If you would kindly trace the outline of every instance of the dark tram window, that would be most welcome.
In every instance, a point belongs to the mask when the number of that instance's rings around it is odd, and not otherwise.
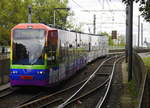
[[[48,65],[55,64],[57,59],[56,56],[57,45],[58,37],[57,31],[49,31],[48,36],[48,47],[47,45],[48,49],[47,53],[48,57]]]
[[[45,31],[41,29],[17,29],[19,30],[14,30],[13,37],[13,44],[12,48],[13,46],[12,52],[13,58],[12,62],[13,64],[22,65],[43,65],[44,63],[44,53],[45,37]]]

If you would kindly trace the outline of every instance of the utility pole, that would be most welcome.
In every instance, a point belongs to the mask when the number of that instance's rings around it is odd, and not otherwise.
[[[128,44],[129,38],[128,40],[129,36],[129,32],[128,25],[129,27],[129,22],[128,15],[129,17],[128,13],[129,14],[128,10],[129,11],[128,7],[129,8],[128,4],[126,7],[126,51],[125,49],[126,53],[125,51],[126,55],[126,64],[128,61],[128,51],[129,45]]]
[[[141,45],[143,48],[143,23],[141,23]]]
[[[94,14],[93,27],[93,34],[97,33],[96,32],[96,15]]]
[[[28,8],[28,23],[31,23],[32,21],[32,5],[29,5]]]
[[[140,14],[138,17],[138,48],[140,45]]]
[[[133,0],[129,1],[128,8],[128,13],[129,11],[128,18],[129,22],[128,20],[129,23],[127,27],[129,33],[128,36],[129,34],[128,41],[129,44],[128,51],[129,60],[128,65],[128,81],[131,81],[132,79],[132,68],[133,62],[132,61],[133,47],[132,49],[133,45],[132,47],[133,33],[133,1],[131,1]]]
[[[91,30],[89,26],[88,29],[88,30],[91,35]]]
[[[103,1],[103,10],[104,8],[104,0]]]
[[[53,24],[55,28],[55,22],[56,10],[54,8],[54,16],[53,14],[54,18],[53,16],[54,20],[53,18]]]

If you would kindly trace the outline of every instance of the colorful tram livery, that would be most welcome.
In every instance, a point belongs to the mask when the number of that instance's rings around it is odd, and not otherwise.
[[[67,31],[53,28],[43,24],[18,24],[12,29],[11,36],[11,41],[10,68],[11,66],[10,81],[12,86],[51,86],[63,80],[67,79],[71,76],[75,74],[78,70],[84,67],[87,63],[92,61],[98,57],[106,55],[108,52],[108,40],[106,36],[99,36],[80,33]]]

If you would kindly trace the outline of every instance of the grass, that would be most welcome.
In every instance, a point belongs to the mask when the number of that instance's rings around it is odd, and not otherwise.
[[[130,80],[132,81],[128,82],[128,85],[129,91],[132,97],[134,98],[138,96],[138,92],[136,87],[136,83],[135,80]]]
[[[150,57],[145,57],[143,58],[142,58],[145,65],[148,73],[148,77],[150,78]]]
[[[133,106],[134,104],[134,107],[137,106],[138,102],[137,98],[138,96],[138,92],[136,87],[136,83],[135,80],[130,80],[132,81],[128,82],[128,88],[130,97],[131,95],[132,100],[131,104],[132,103]]]
[[[147,68],[150,68],[150,57],[146,57],[142,58],[144,63]]]

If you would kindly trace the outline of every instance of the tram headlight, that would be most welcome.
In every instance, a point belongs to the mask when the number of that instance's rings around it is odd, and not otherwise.
[[[45,73],[46,72],[40,71],[38,72],[37,73],[37,74],[41,74],[41,75]]]
[[[12,74],[18,74],[18,72],[16,71],[12,71]]]
[[[38,73],[43,74],[42,70],[41,72]]]

